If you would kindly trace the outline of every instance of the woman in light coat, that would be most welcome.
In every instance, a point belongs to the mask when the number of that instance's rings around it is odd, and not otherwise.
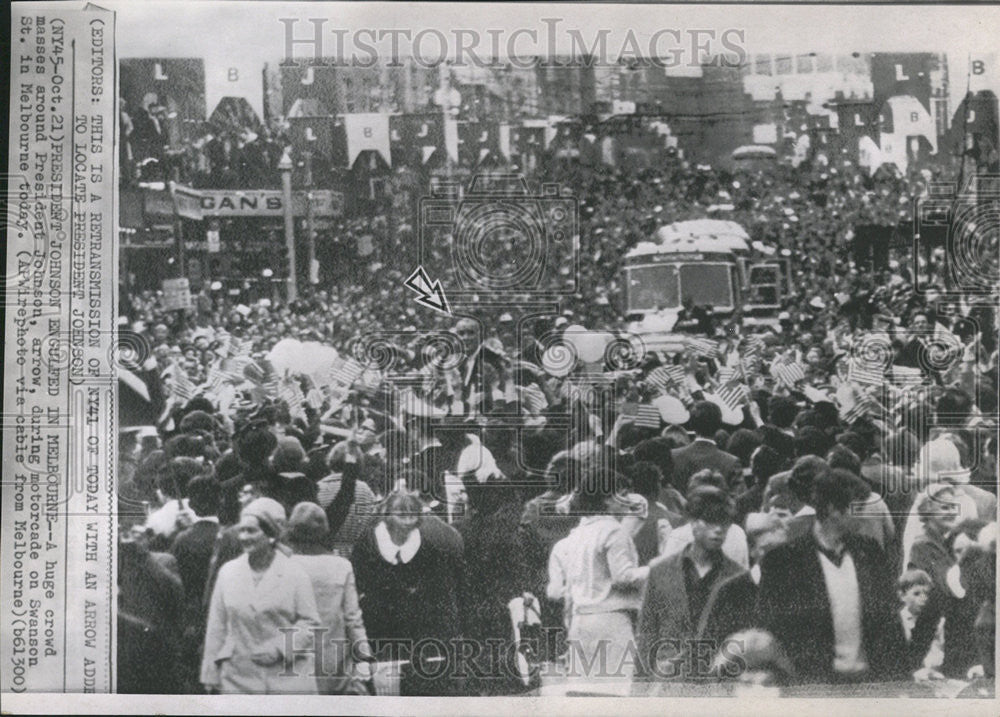
[[[370,679],[370,663],[373,659],[362,618],[352,564],[346,559],[332,554],[324,547],[328,537],[329,527],[324,510],[315,503],[303,502],[294,506],[284,539],[294,552],[291,560],[303,569],[311,581],[323,630],[321,648],[317,653],[317,683],[320,694],[368,694],[359,689],[360,681]]]
[[[313,645],[314,631],[321,626],[311,583],[303,569],[275,547],[285,515],[283,507],[271,498],[260,498],[247,505],[240,514],[239,537],[244,553],[222,566],[212,593],[201,670],[201,680],[207,691],[229,694],[317,694],[317,688]]]

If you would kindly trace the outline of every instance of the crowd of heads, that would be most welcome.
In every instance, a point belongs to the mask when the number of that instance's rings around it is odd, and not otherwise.
[[[733,171],[696,166],[674,155],[652,169],[637,172],[548,162],[532,178],[568,184],[579,204],[579,291],[557,312],[512,329],[524,316],[513,296],[501,307],[490,306],[459,323],[408,302],[401,283],[418,261],[412,221],[391,214],[342,222],[337,240],[350,248],[362,233],[374,237],[373,248],[333,282],[308,288],[299,300],[249,303],[205,289],[188,313],[166,311],[156,291],[122,296],[122,313],[150,350],[134,367],[149,387],[154,426],[122,431],[121,513],[140,527],[150,513],[173,502],[239,527],[244,545],[280,540],[310,544],[334,529],[318,505],[321,482],[344,473],[348,453],[394,530],[408,533],[428,510],[449,519],[453,512],[490,510],[500,495],[521,504],[546,493],[560,497],[566,515],[642,512],[654,502],[667,502],[690,523],[696,544],[718,551],[731,525],[742,527],[754,560],[784,539],[806,506],[832,531],[871,533],[900,560],[908,548],[904,527],[937,533],[964,564],[968,553],[989,552],[988,516],[959,522],[939,506],[957,505],[962,486],[972,483],[996,494],[997,347],[995,315],[965,297],[945,312],[914,291],[916,274],[940,286],[939,268],[892,248],[884,268],[856,262],[850,239],[858,224],[898,225],[924,190],[931,174],[868,173],[848,160]],[[663,223],[715,215],[710,205],[732,204],[726,215],[791,262],[793,291],[784,298],[779,324],[752,340],[737,316],[714,322],[715,352],[647,353],[625,370],[602,360],[556,372],[546,363],[544,342],[574,323],[593,331],[619,332],[626,321],[621,273],[623,255]],[[306,376],[275,375],[266,355],[283,338],[324,344],[349,359],[372,334],[389,334],[394,348],[391,374],[421,378],[417,402],[403,405],[386,369],[378,379],[335,387]],[[869,411],[850,411],[863,392],[850,375],[854,347],[877,331],[894,361],[940,326],[958,341],[948,367],[916,365],[919,388],[900,386],[875,398]],[[233,336],[248,359],[316,401],[288,401],[261,377],[237,376],[224,403],[210,377],[230,362]],[[735,475],[704,468],[678,481],[675,451],[696,441],[710,441],[738,461]],[[432,332],[453,332],[461,349],[458,363],[445,368],[421,343]],[[909,568],[899,573],[899,598],[917,612],[928,588],[926,573]],[[456,270],[442,244],[423,257],[424,268],[447,283]],[[716,397],[740,365],[746,398],[726,411]],[[650,379],[658,369],[681,369],[685,386],[659,387]],[[804,366],[804,380],[783,385],[773,367],[787,362]],[[876,528],[862,508],[876,504],[893,526]],[[683,402],[682,416],[656,407],[662,394]],[[200,394],[179,396],[174,389],[181,372]],[[602,402],[580,387],[598,385],[611,399]],[[652,421],[641,419],[634,404],[656,408]],[[968,590],[992,599],[977,576]],[[442,489],[445,472],[458,479],[457,490]],[[432,443],[446,459],[425,460]],[[154,541],[171,533],[145,530]],[[882,366],[884,379],[891,384],[891,366]],[[752,344],[758,361],[747,369]],[[761,637],[761,655],[774,647]]]

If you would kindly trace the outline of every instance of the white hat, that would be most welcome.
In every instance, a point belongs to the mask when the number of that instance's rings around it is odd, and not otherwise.
[[[665,423],[673,425],[683,425],[690,419],[690,413],[680,400],[672,396],[665,395],[658,397],[652,401],[652,405],[658,409],[661,418]]]
[[[959,451],[953,442],[944,437],[940,437],[923,445],[915,470],[915,475],[919,481],[933,483],[963,483],[968,481],[969,471],[962,468]]]
[[[988,524],[981,529],[977,537],[977,543],[988,550],[992,548],[995,552],[998,534],[998,523],[995,521]]]
[[[456,468],[456,472],[460,477],[470,473],[474,474],[477,483],[485,483],[489,478],[502,475],[490,450],[481,444],[477,435],[472,434],[467,434],[468,444],[462,451],[459,456]]]
[[[833,403],[833,399],[826,393],[810,385],[804,385],[800,388],[802,392],[810,402],[814,403],[827,402]]]

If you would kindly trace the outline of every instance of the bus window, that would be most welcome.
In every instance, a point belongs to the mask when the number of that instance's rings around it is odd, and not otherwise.
[[[625,269],[628,282],[627,293],[629,312],[644,311],[654,311],[667,308],[677,308],[680,304],[678,293],[679,288],[677,266],[667,264],[631,267]]]
[[[730,307],[734,306],[729,264],[683,264],[680,269],[682,293],[683,299],[691,298],[694,304],[701,306],[707,305],[715,307]]]
[[[749,267],[749,291],[748,304],[762,306],[775,306],[779,304],[780,298],[780,287],[781,283],[780,266],[772,264],[765,265],[753,265]]]

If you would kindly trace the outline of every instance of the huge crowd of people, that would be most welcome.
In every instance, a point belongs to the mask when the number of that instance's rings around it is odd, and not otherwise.
[[[993,694],[997,509],[997,317],[984,297],[949,293],[942,247],[925,256],[888,246],[881,262],[861,260],[852,238],[860,225],[896,226],[908,217],[938,170],[869,173],[845,158],[740,169],[711,168],[666,152],[647,170],[628,170],[544,160],[530,179],[568,186],[580,212],[577,275],[554,265],[549,281],[578,283],[554,312],[522,307],[523,295],[487,292],[458,319],[419,306],[401,285],[419,261],[448,288],[457,271],[446,239],[419,254],[414,221],[395,214],[345,221],[333,230],[345,247],[366,245],[332,281],[305,288],[298,301],[251,301],[204,288],[188,311],[167,311],[156,291],[122,297],[122,329],[136,345],[122,363],[136,383],[121,390],[118,692],[172,692],[469,695],[515,694],[562,685],[583,694],[726,694],[742,690],[858,689],[875,683],[895,694]],[[703,318],[676,352],[604,351],[627,321],[621,275],[623,254],[668,222],[705,217],[732,219],[791,265],[791,286],[773,326],[752,333],[739,316]]]

